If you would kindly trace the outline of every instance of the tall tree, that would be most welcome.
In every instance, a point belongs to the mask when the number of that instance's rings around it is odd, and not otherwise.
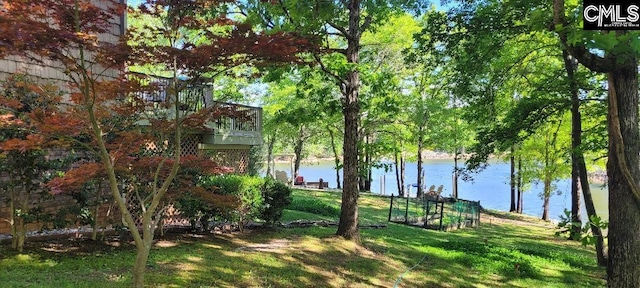
[[[26,239],[27,224],[38,221],[40,215],[38,207],[33,203],[41,203],[46,200],[47,191],[41,188],[46,180],[45,174],[51,175],[55,168],[60,168],[60,159],[52,159],[48,152],[48,144],[36,125],[37,120],[42,114],[53,113],[59,109],[55,104],[59,102],[61,96],[55,86],[44,84],[39,85],[24,75],[13,75],[0,82],[0,172],[2,176],[0,180],[0,192],[8,199],[9,209],[9,223],[11,227],[12,247],[22,253]]]
[[[567,74],[567,82],[571,99],[571,136],[571,161],[572,165],[571,176],[571,195],[572,199],[571,212],[571,222],[577,224],[573,226],[570,232],[570,239],[576,240],[580,238],[582,223],[580,207],[581,201],[580,193],[579,189],[580,161],[584,162],[583,154],[581,152],[581,135],[582,131],[581,118],[579,107],[579,94],[575,73],[577,69],[577,64],[569,54],[567,50],[563,49],[563,57],[564,67]],[[586,185],[588,190],[590,188]]]
[[[314,53],[313,58],[322,70],[333,79],[338,86],[342,95],[341,99],[344,122],[343,163],[343,171],[344,181],[341,208],[341,215],[336,234],[359,242],[358,217],[358,200],[359,196],[358,185],[358,124],[360,108],[360,60],[361,38],[364,32],[384,22],[394,12],[414,4],[419,1],[388,1],[350,0],[348,1],[331,1],[322,3],[291,1],[268,2],[260,1],[248,1],[247,5],[249,18],[261,21],[265,29],[294,31],[325,40],[324,50],[325,56]],[[338,61],[326,61],[330,59]]]
[[[492,143],[496,138],[492,127],[502,119],[498,112],[509,110],[511,105],[498,107],[500,91],[510,91],[504,98],[513,99],[513,88],[491,91],[492,88],[511,83],[511,87],[529,87],[528,90],[569,96],[572,89],[577,92],[578,88],[587,89],[584,72],[571,81],[568,73],[566,77],[560,77],[561,65],[556,65],[558,58],[562,59],[558,42],[547,30],[550,19],[550,9],[541,1],[513,1],[501,2],[489,1],[487,2],[465,2],[450,12],[450,19],[456,24],[451,27],[465,27],[457,31],[449,31],[445,43],[460,43],[455,45],[447,44],[445,51],[450,51],[455,63],[462,64],[455,70],[462,71],[457,77],[456,90],[474,109],[468,109],[467,113],[478,127],[481,135],[477,138],[482,140],[473,150],[474,154],[468,163],[469,169],[482,168],[486,155],[495,151]],[[517,183],[520,176],[516,173],[517,159],[513,158],[511,180],[511,209],[517,211],[520,203],[516,198],[522,199]],[[572,201],[574,219],[578,217],[580,200],[575,192]],[[544,63],[545,56],[549,59],[547,63],[554,63],[554,66],[537,64],[545,69],[533,70],[527,67],[534,67],[531,63]],[[488,25],[484,19],[499,15],[498,20]],[[543,81],[532,81],[544,75],[548,80]],[[567,85],[568,81],[579,83],[572,88]],[[506,145],[507,149],[515,148],[517,154],[517,146]],[[506,72],[499,67],[507,67],[511,72]],[[517,93],[530,93],[518,88]],[[459,44],[467,49],[456,50]],[[540,55],[539,51],[547,51],[545,55]],[[585,201],[590,202],[590,197],[585,196]],[[516,80],[525,76],[526,81]],[[556,81],[556,79],[566,79],[566,81]],[[477,97],[484,94],[487,97]],[[490,34],[490,37],[481,36]],[[482,91],[483,86],[488,88]]]
[[[331,90],[319,77],[322,76],[305,67],[298,67],[298,68],[282,75],[280,79],[270,82],[269,94],[264,100],[267,105],[267,109],[271,115],[269,121],[273,123],[271,128],[277,129],[277,126],[284,126],[289,128],[282,129],[278,129],[280,138],[289,141],[288,145],[292,146],[294,154],[294,163],[293,178],[295,179],[299,174],[302,159],[305,157],[304,152],[305,145],[323,130],[320,120],[324,113],[310,108],[308,104],[309,99],[318,98],[318,94],[323,95]],[[323,110],[322,105],[318,105],[317,110]]]
[[[579,88],[586,85],[580,85],[578,78],[578,63],[569,53],[565,48],[563,54],[564,65],[567,76],[567,82],[571,99],[571,161],[572,165],[571,178],[571,193],[572,197],[571,218],[571,222],[574,224],[570,232],[570,239],[576,240],[580,239],[580,231],[582,226],[581,207],[581,199],[583,199],[586,207],[587,215],[589,220],[598,218],[598,214],[595,207],[591,193],[584,153],[585,149],[582,139],[583,135],[581,108],[582,103]],[[592,221],[588,221],[592,233],[596,239],[596,243],[597,261],[600,266],[606,266],[607,258],[602,229],[599,226],[592,224]],[[580,192],[580,191],[582,191],[582,198]]]
[[[405,83],[417,73],[414,65],[406,65],[405,53],[414,43],[413,36],[420,28],[414,16],[404,13],[392,17],[383,25],[374,30],[364,33],[362,41],[363,45],[362,53],[363,87],[361,127],[362,134],[367,134],[370,141],[361,144],[368,156],[362,166],[367,173],[361,172],[361,176],[366,176],[369,185],[363,188],[370,190],[371,172],[373,167],[390,168],[380,161],[393,156],[396,173],[396,182],[398,195],[404,195],[407,149],[410,145],[413,127],[409,127],[408,115],[401,112],[411,108],[411,96],[406,92],[413,89],[405,89],[413,86]]]
[[[447,110],[449,103],[447,92],[450,84],[448,75],[449,71],[446,67],[447,57],[442,51],[440,40],[424,30],[429,29],[437,30],[446,28],[446,14],[437,11],[433,8],[421,18],[421,27],[429,27],[414,35],[417,49],[407,49],[404,60],[407,66],[412,67],[412,74],[404,80],[411,85],[403,88],[409,92],[408,108],[409,114],[408,121],[413,132],[412,138],[416,147],[417,172],[417,197],[421,197],[424,193],[425,179],[423,164],[424,157],[423,153],[426,149],[447,146],[444,141],[439,141],[438,138],[443,137],[448,124],[445,120],[449,114]]]
[[[372,174],[373,168],[389,168],[384,159],[399,151],[398,146],[402,146],[406,138],[400,137],[407,129],[399,124],[402,122],[406,123],[406,117],[400,113],[407,105],[408,98],[402,82],[414,75],[413,65],[405,65],[404,52],[414,44],[413,36],[420,28],[417,21],[412,15],[405,13],[390,17],[387,22],[373,30],[365,32],[362,37],[361,66],[363,84],[361,90],[360,136],[361,190],[371,190]]]
[[[416,86],[411,95],[412,99],[410,102],[412,106],[409,110],[411,114],[409,121],[414,131],[413,135],[414,143],[417,147],[417,169],[416,173],[417,185],[417,193],[416,195],[419,199],[425,193],[424,189],[425,183],[424,158],[423,154],[426,149],[435,147],[436,131],[443,127],[443,118],[446,107],[447,101],[443,92],[443,82],[437,83],[438,77],[434,74],[434,70],[424,67],[416,76]]]
[[[344,179],[341,208],[341,213],[338,228],[336,234],[360,242],[360,237],[358,227],[358,199],[359,194],[357,182],[358,176],[358,119],[360,107],[359,102],[359,94],[360,80],[357,65],[359,61],[360,40],[363,31],[371,25],[372,17],[376,13],[372,11],[366,11],[370,14],[363,19],[361,15],[361,0],[350,0],[347,4],[348,15],[347,25],[334,26],[328,23],[333,28],[340,32],[347,42],[347,46],[343,54],[346,58],[346,64],[352,66],[345,75],[335,75],[340,84],[340,88],[343,95],[344,137],[343,147],[344,167],[343,171]],[[327,69],[328,74],[334,72]]]
[[[609,91],[607,121],[609,142],[607,170],[609,193],[609,207],[617,207],[609,210],[609,244],[607,273],[608,287],[637,287],[640,279],[640,189],[639,185],[640,173],[639,160],[640,136],[638,122],[638,60],[640,48],[636,40],[638,36],[636,31],[594,32],[582,31],[574,28],[576,24],[568,21],[567,12],[578,8],[574,7],[567,9],[563,0],[554,0],[554,23],[560,39],[572,56],[585,66],[593,71],[607,74]]]
[[[342,183],[340,175],[341,175],[340,171],[343,166],[341,162],[341,155],[338,151],[338,142],[337,138],[341,136],[339,128],[334,127],[332,124],[327,123],[326,128],[330,138],[330,144],[332,151],[334,159],[334,168],[336,175],[336,189],[342,189]]]
[[[518,155],[514,155],[513,158],[518,158],[526,163],[525,169],[530,175],[531,180],[543,183],[543,190],[540,196],[543,200],[542,220],[549,221],[549,212],[550,198],[554,193],[559,192],[556,186],[557,181],[567,176],[570,166],[566,164],[566,160],[569,149],[569,142],[566,136],[568,128],[562,116],[557,118],[547,119],[548,123],[539,128],[537,131],[525,140],[519,149]]]

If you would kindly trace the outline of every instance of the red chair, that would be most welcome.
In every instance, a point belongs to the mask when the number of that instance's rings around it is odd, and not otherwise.
[[[304,177],[302,176],[298,176],[295,178],[294,185],[303,185],[305,184]]]

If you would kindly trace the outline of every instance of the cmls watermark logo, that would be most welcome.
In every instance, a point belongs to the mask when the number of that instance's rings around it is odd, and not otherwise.
[[[583,5],[583,29],[588,30],[640,30],[640,4],[631,3],[624,1],[596,1],[584,0]]]

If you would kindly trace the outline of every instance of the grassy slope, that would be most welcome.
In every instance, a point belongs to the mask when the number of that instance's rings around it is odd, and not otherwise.
[[[152,287],[393,287],[397,282],[399,287],[603,287],[604,270],[595,266],[595,255],[593,251],[578,244],[555,238],[551,226],[531,220],[525,225],[519,220],[506,220],[498,213],[492,216],[483,215],[484,224],[479,228],[445,232],[432,231],[390,223],[385,229],[361,229],[363,243],[359,245],[333,237],[335,227],[296,228],[223,235],[207,239],[187,238],[177,241],[160,241],[151,254],[146,282]],[[131,280],[129,270],[135,256],[132,247],[71,257],[67,254],[33,250],[22,256],[8,251],[6,246],[0,249],[0,276],[2,287],[123,287]],[[360,216],[363,223],[386,223],[388,199],[368,195],[361,197]],[[325,192],[296,191],[294,197],[313,197],[338,207],[340,194]],[[286,210],[285,220],[308,219],[312,220],[328,218],[302,212]]]

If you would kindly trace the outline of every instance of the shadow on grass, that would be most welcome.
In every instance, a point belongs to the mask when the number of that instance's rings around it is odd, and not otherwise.
[[[522,278],[541,279],[540,269],[534,265],[530,259],[523,252],[516,248],[510,248],[477,242],[465,241],[457,241],[453,242],[442,242],[440,246],[433,246],[450,251],[458,251],[461,255],[454,258],[456,262],[470,269],[484,273],[491,273],[499,275],[506,279]]]
[[[526,216],[521,214],[508,212],[492,210],[482,208],[481,212],[489,216],[491,216],[497,218],[513,220],[528,221],[534,220],[539,220],[539,219],[532,216]]]
[[[489,287],[508,287],[526,285],[520,283],[547,283],[551,286],[566,287],[602,287],[603,281],[598,275],[604,271],[595,265],[595,254],[587,248],[568,245],[566,241],[557,238],[558,244],[549,243],[554,237],[540,228],[529,230],[508,225],[484,225],[479,228],[459,230],[452,232],[433,231],[391,223],[388,230],[366,231],[365,235],[370,234],[372,239],[364,244],[371,249],[399,261],[406,267],[411,267],[419,261],[422,255],[426,255],[426,260],[412,271],[413,277],[403,280],[412,283],[406,287],[475,287],[480,284]],[[579,286],[565,284],[574,283]],[[427,276],[415,276],[421,274]]]
[[[303,236],[278,239],[279,233],[261,232],[261,235],[241,236],[237,239],[227,238],[200,242],[170,249],[177,249],[171,255],[182,255],[164,259],[154,258],[156,269],[151,269],[149,279],[159,280],[151,283],[176,285],[182,287],[206,286],[217,287],[313,287],[352,286],[356,283],[365,287],[389,287],[388,282],[376,281],[376,276],[385,270],[384,261],[379,261],[378,256],[348,241],[332,237],[319,238]],[[247,249],[255,246],[261,238],[266,241],[261,244],[259,249]],[[270,249],[269,244],[274,242],[287,243]],[[313,228],[328,233],[329,228]],[[174,275],[169,278],[162,275]]]
[[[566,247],[566,246],[561,249],[557,246],[523,239],[518,241],[514,241],[514,244],[520,248],[519,249],[522,253],[543,258],[556,260],[567,264],[575,268],[596,271],[598,270],[596,264],[597,260],[592,253],[586,251],[586,247],[582,248]]]
[[[388,199],[367,196],[362,198],[360,211],[363,221],[378,221],[388,224],[385,229],[361,229],[362,241],[360,245],[334,237],[336,227],[322,227],[263,230],[237,234],[196,237],[181,236],[173,241],[177,244],[154,248],[151,253],[146,278],[149,286],[174,287],[392,287],[398,280],[401,287],[525,287],[530,286],[551,287],[599,287],[605,282],[598,278],[604,271],[595,266],[595,254],[588,249],[557,239],[544,227],[520,227],[508,222],[497,225],[483,224],[480,228],[443,232],[386,222]],[[126,245],[118,248],[110,248],[99,254],[75,254],[83,259],[77,259],[64,253],[40,252],[43,258],[51,257],[65,264],[56,264],[22,276],[28,279],[44,283],[53,276],[69,277],[68,282],[55,282],[55,286],[72,287],[74,283],[84,283],[86,287],[106,287],[130,282],[130,266],[135,253],[134,246]],[[316,197],[335,206],[336,193],[312,192],[304,197]],[[313,217],[313,214],[287,210],[285,217]]]

